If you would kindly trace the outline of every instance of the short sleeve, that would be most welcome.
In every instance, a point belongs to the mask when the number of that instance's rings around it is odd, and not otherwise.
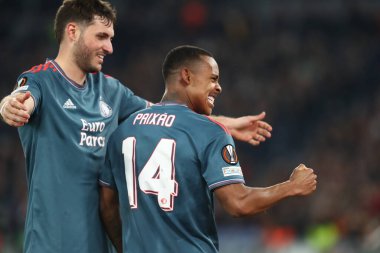
[[[203,168],[203,176],[206,181],[209,188],[211,190],[224,185],[236,183],[245,183],[244,178],[239,162],[236,152],[234,141],[230,135],[226,133],[222,133],[217,136],[213,141],[209,143],[204,153],[202,166]]]
[[[27,72],[19,76],[14,90],[11,94],[18,93],[24,93],[28,91],[30,92],[34,100],[34,108],[32,112],[32,114],[38,111],[42,97],[41,87],[39,82],[35,76],[34,74]]]

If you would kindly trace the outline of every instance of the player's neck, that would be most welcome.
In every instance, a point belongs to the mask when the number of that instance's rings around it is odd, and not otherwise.
[[[86,78],[86,73],[83,72],[70,58],[61,56],[62,55],[58,55],[55,61],[60,67],[64,72],[66,76],[72,80],[79,85],[84,85]]]
[[[177,93],[171,93],[167,91],[166,90],[161,100],[161,102],[172,102],[180,104],[187,104],[185,100]]]

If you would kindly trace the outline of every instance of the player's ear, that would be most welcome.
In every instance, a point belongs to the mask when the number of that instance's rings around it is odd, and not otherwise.
[[[187,68],[182,68],[181,71],[181,77],[183,81],[187,84],[190,84],[191,78],[191,71]]]
[[[66,25],[66,34],[69,40],[72,41],[77,41],[80,35],[80,28],[78,24],[71,22]]]

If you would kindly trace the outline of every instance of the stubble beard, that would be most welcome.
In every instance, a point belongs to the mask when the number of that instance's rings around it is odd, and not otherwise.
[[[89,48],[85,45],[83,38],[80,38],[76,44],[75,46],[74,53],[74,59],[76,63],[81,70],[86,73],[98,72],[101,69],[91,64],[92,53]]]

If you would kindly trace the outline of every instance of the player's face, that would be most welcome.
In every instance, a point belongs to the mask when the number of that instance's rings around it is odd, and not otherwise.
[[[217,64],[214,58],[206,56],[202,56],[203,61],[199,64],[198,62],[191,70],[191,82],[189,86],[187,86],[187,95],[189,100],[189,107],[196,112],[201,114],[210,115],[214,106],[214,102],[216,97],[221,93],[222,89],[219,83],[219,69]]]
[[[88,26],[83,29],[78,40],[74,46],[74,56],[75,60],[78,65],[84,72],[88,73],[93,72],[97,72],[101,70],[104,58],[107,54],[111,54],[113,52],[112,41],[114,34],[113,24],[106,21],[98,17],[95,17],[94,22]]]

